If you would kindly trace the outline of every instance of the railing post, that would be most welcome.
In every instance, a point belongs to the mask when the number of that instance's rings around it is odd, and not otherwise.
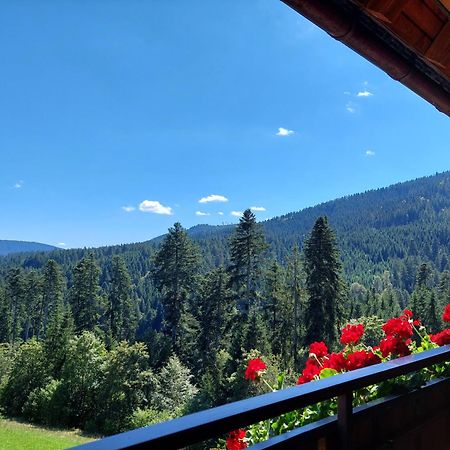
[[[340,438],[341,448],[343,450],[352,450],[351,435],[351,427],[353,408],[353,393],[354,392],[350,391],[346,393],[338,396],[338,426]]]

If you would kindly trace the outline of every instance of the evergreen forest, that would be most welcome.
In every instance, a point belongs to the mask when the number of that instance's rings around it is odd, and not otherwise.
[[[440,174],[340,199],[260,223],[250,209],[245,211],[236,226],[197,226],[187,230],[176,222],[165,235],[148,242],[98,248],[16,254],[0,257],[0,407],[3,414],[43,424],[76,427],[106,435],[157,422],[257,394],[259,386],[246,382],[243,375],[248,358],[264,355],[274,375],[283,369],[294,381],[308,354],[308,344],[321,340],[337,346],[341,328],[354,319],[363,324],[375,343],[382,323],[408,306],[432,333],[442,328],[440,312],[450,301],[450,172]]]

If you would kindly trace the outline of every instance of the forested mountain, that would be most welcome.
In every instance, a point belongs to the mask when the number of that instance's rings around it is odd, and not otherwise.
[[[57,249],[57,247],[45,244],[33,242],[20,241],[10,240],[0,240],[0,254],[1,256],[10,254],[14,253],[33,252],[43,252],[55,250]]]
[[[7,415],[18,416],[49,425],[64,425],[109,434],[243,398],[258,391],[243,379],[245,362],[257,355],[265,355],[275,375],[286,369],[293,380],[307,357],[309,343],[325,340],[335,350],[342,327],[353,322],[368,330],[365,345],[375,346],[381,338],[376,332],[387,319],[398,316],[406,306],[428,332],[436,333],[447,319],[440,313],[450,302],[449,239],[450,173],[445,173],[336,200],[258,224],[252,210],[246,209],[236,226],[197,226],[187,231],[177,222],[165,235],[148,242],[99,248],[16,254],[0,258],[0,407]],[[398,352],[396,340],[391,354],[409,354],[409,347]]]
[[[429,263],[433,277],[437,278],[439,273],[450,268],[450,171],[349,196],[291,213],[262,222],[263,231],[269,246],[268,253],[283,264],[295,243],[301,246],[318,216],[327,216],[330,224],[336,233],[345,275],[349,281],[370,285],[374,276],[389,269],[395,287],[412,291],[418,266],[423,262]],[[62,265],[68,277],[72,266],[89,251],[93,251],[102,268],[112,255],[119,254],[123,256],[135,284],[150,271],[150,258],[162,240],[163,236],[145,242],[89,249],[58,250],[54,252],[21,254],[0,258],[0,275],[7,267],[18,265],[28,268],[41,268],[50,257]],[[220,226],[198,225],[188,230],[188,235],[201,247],[203,271],[229,263],[228,240],[235,227],[231,225]]]

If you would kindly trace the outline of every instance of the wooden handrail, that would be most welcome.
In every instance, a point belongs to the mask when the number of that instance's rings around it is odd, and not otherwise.
[[[341,397],[341,411],[350,414],[348,399],[355,390],[430,366],[450,360],[450,345],[442,347],[334,376],[324,379],[239,401],[192,414],[162,423],[122,433],[76,447],[80,450],[150,449],[177,449],[215,437],[235,429],[244,427],[257,422],[334,397]],[[340,419],[345,427],[345,417]]]

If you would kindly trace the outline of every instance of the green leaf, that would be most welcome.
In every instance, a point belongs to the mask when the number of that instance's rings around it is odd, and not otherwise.
[[[320,379],[322,379],[330,377],[336,375],[338,372],[336,370],[329,368],[324,368],[320,373]]]

